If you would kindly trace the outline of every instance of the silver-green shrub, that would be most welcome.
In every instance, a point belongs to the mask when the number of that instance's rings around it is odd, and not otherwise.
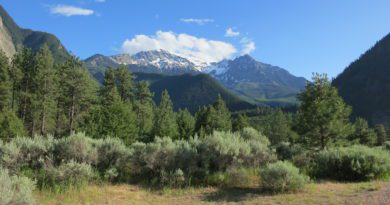
[[[35,188],[35,182],[26,177],[20,177],[15,175],[11,176],[8,171],[4,169],[0,169],[0,205],[31,205],[35,204],[35,200],[32,193]]]
[[[65,138],[62,138],[56,141],[54,145],[54,155],[57,163],[67,162],[72,160],[80,163],[95,164],[97,160],[97,151],[95,143],[95,140],[88,137],[86,137],[84,133],[77,133]]]
[[[261,181],[261,187],[265,190],[275,193],[286,192],[292,192],[302,190],[305,186],[309,179],[308,177],[300,173],[299,169],[289,162],[285,161],[279,161],[274,163],[269,164],[260,171]]]

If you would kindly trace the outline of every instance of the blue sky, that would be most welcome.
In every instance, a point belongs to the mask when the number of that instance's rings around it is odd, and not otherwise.
[[[259,61],[283,67],[298,76],[311,77],[312,72],[328,73],[332,78],[338,75],[343,69],[384,36],[390,32],[390,1],[346,0],[296,0],[292,1],[282,0],[175,0],[60,0],[0,0],[1,3],[20,26],[52,33],[58,37],[69,51],[83,59],[97,53],[111,55],[123,52],[132,53],[142,49],[161,48],[189,57],[193,60],[210,61],[248,53]]]

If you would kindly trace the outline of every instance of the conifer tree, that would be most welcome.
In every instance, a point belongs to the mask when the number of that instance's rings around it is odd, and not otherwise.
[[[152,100],[153,95],[150,91],[148,82],[144,81],[140,81],[137,85],[137,89],[136,89],[134,109],[137,117],[137,126],[139,130],[139,135],[140,137],[144,137],[147,135],[151,134],[152,126],[153,128],[154,107],[153,98]]]
[[[313,77],[312,83],[308,83],[302,93],[298,95],[298,100],[300,101],[300,105],[297,116],[297,130],[301,137],[301,141],[310,148],[318,148],[323,149],[331,144],[337,143],[344,140],[351,132],[351,126],[349,122],[349,117],[352,109],[347,105],[339,95],[336,88],[332,86],[326,75],[315,74]]]
[[[233,131],[241,131],[243,128],[248,127],[250,126],[249,121],[249,117],[248,119],[247,115],[243,114],[239,114],[233,121]]]
[[[376,142],[378,146],[382,146],[385,142],[387,139],[387,134],[385,128],[383,124],[379,124],[374,126],[376,127],[374,128],[377,135],[377,142]]]
[[[15,113],[18,109],[18,103],[20,98],[20,94],[21,82],[23,78],[24,74],[22,70],[23,58],[23,50],[20,52],[18,52],[13,56],[12,63],[10,70],[10,75],[12,86],[11,108]]]
[[[39,51],[36,56],[35,61],[36,64],[35,69],[34,81],[33,102],[33,107],[31,111],[35,113],[34,117],[37,122],[37,126],[39,129],[39,133],[42,134],[53,133],[54,129],[55,100],[56,96],[55,97],[56,91],[55,76],[54,63],[52,55],[47,45],[44,45]],[[35,130],[33,130],[33,134],[35,134]]]
[[[79,127],[80,122],[81,122],[90,109],[92,104],[95,99],[96,91],[96,85],[89,75],[86,70],[82,68],[82,64],[77,58],[72,56],[73,57],[68,58],[64,64],[58,69],[59,89],[59,94],[57,100],[56,129],[56,134],[59,135],[67,134],[75,132]]]
[[[122,65],[122,66],[119,67],[116,74],[117,76],[117,85],[119,94],[122,101],[131,102],[135,101],[134,100],[133,83],[134,78],[133,76],[126,67]]]
[[[0,112],[2,112],[10,108],[11,102],[11,90],[12,86],[9,73],[10,71],[10,67],[9,60],[3,51],[0,51]]]
[[[177,114],[177,120],[179,136],[180,139],[188,139],[191,137],[193,137],[195,128],[195,119],[187,109],[183,109],[185,110],[179,110],[179,112]]]
[[[110,105],[111,105],[115,102],[118,102],[120,99],[116,85],[116,79],[115,72],[114,70],[110,68],[111,69],[106,70],[103,85],[103,87],[100,92],[100,95],[102,103],[103,106]]]
[[[375,131],[369,127],[368,122],[362,118],[357,118],[353,125],[353,129],[354,129],[353,133],[349,136],[349,140],[353,141],[357,143],[364,144],[370,146],[374,145],[377,141],[377,137]]]
[[[217,100],[213,105],[213,109],[210,109],[210,118],[211,126],[213,130],[224,131],[228,131],[232,130],[231,114],[225,103],[220,95],[219,94]]]
[[[176,117],[174,112],[173,109],[173,105],[167,90],[164,90],[161,95],[161,100],[156,112],[154,119],[153,135],[155,136],[176,138],[178,135],[178,129],[176,121]]]

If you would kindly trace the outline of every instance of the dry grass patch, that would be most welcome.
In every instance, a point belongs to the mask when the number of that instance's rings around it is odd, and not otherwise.
[[[80,190],[70,190],[64,193],[58,194],[47,192],[35,192],[40,205],[72,205],[76,204],[85,205],[128,205],[159,204],[157,205],[172,204],[267,204],[271,205],[280,204],[327,204],[365,204],[369,205],[390,204],[390,182],[386,182],[374,181],[376,182],[354,183],[339,183],[327,182],[316,184],[310,184],[303,192],[287,194],[271,195],[262,193],[256,188],[216,188],[212,187],[200,188],[171,189],[155,190],[151,190],[137,186],[129,185],[91,185]]]

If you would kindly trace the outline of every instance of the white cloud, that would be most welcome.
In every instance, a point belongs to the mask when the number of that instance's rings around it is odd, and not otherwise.
[[[54,5],[56,6],[52,6],[50,10],[51,13],[54,14],[62,15],[67,17],[79,15],[84,16],[86,16],[94,14],[94,11],[89,9],[85,9],[83,8],[66,5]]]
[[[230,27],[230,28],[227,29],[225,33],[225,36],[228,37],[236,37],[240,35],[240,32],[236,31],[234,31],[234,29]]]
[[[240,42],[242,46],[241,54],[243,55],[248,54],[249,54],[256,49],[256,47],[255,42],[250,39],[249,39],[245,37],[241,39]]]
[[[201,19],[187,18],[183,18],[179,20],[182,22],[187,23],[194,23],[200,25],[205,25],[206,23],[210,23],[214,22],[214,19],[210,19],[206,18],[207,19]]]
[[[155,35],[150,36],[144,35],[136,35],[134,38],[125,40],[122,45],[122,51],[131,55],[141,51],[156,50],[162,49],[177,55],[188,59],[196,63],[205,62],[217,62],[226,58],[230,58],[236,53],[236,49],[232,44],[220,41],[209,40],[204,38],[200,38],[186,34],[182,33],[180,34],[176,34],[170,31],[166,32],[162,31],[157,31]]]

